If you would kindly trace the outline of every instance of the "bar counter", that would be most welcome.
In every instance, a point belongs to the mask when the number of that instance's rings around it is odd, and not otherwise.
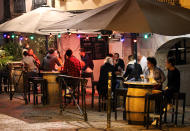
[[[126,101],[126,107],[127,117],[126,117],[129,124],[144,124],[144,113],[145,99],[145,95],[148,93],[157,93],[161,91],[157,90],[154,90],[154,86],[158,85],[156,83],[140,82],[124,82],[124,84],[128,85],[128,91]],[[151,102],[152,107],[153,107],[154,102]],[[152,110],[154,109],[150,109]]]

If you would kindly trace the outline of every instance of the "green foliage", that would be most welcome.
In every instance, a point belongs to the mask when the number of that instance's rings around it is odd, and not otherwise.
[[[22,58],[22,49],[18,43],[10,42],[8,43],[7,43],[3,45],[3,49],[4,49],[6,54],[4,55],[7,57],[11,56],[14,58],[11,60],[15,61],[23,59]]]
[[[2,49],[1,51],[0,54],[0,70],[4,70],[6,68],[7,64],[8,63],[12,61],[17,61],[22,59],[22,50],[20,46],[19,47],[18,43],[10,42],[6,43],[2,46],[3,51]]]

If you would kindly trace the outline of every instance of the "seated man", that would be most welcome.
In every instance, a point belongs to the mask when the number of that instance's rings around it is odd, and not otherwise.
[[[59,67],[60,66],[62,65],[60,64],[58,59],[57,58],[54,54],[54,49],[50,49],[48,52],[48,54],[44,57],[42,65],[43,70],[46,71],[54,71],[52,70],[56,71],[55,67],[56,63]]]
[[[174,93],[179,93],[180,91],[180,74],[179,70],[175,67],[175,59],[173,57],[169,57],[169,59],[168,57],[166,63],[166,67],[168,70],[168,77],[167,75],[168,79],[168,82],[166,90],[168,96],[169,102],[172,97]]]
[[[72,50],[68,49],[65,54],[65,61],[64,65],[63,74],[65,74],[69,76],[80,77],[80,73],[81,69],[80,61],[75,57],[72,55]]]
[[[26,67],[27,68],[27,72],[36,72],[37,74],[38,70],[38,69],[36,65],[35,64],[35,59],[31,56],[29,55],[27,51],[24,51],[23,54],[23,60],[22,60],[25,68]]]
[[[93,72],[94,66],[93,60],[91,59],[90,58],[86,53],[84,49],[82,47],[80,50],[80,54],[82,62],[84,63],[84,67],[82,67],[82,73],[85,72],[89,73]]]

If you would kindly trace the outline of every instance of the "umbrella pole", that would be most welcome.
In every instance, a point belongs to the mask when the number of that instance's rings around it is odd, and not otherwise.
[[[47,53],[48,51],[48,35],[45,35],[45,40],[46,38],[45,42],[45,46]]]

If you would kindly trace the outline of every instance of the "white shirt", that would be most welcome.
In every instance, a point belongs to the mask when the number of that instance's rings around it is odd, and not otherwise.
[[[147,58],[144,56],[142,56],[142,57],[139,64],[141,65],[143,74],[144,74],[147,69]]]

